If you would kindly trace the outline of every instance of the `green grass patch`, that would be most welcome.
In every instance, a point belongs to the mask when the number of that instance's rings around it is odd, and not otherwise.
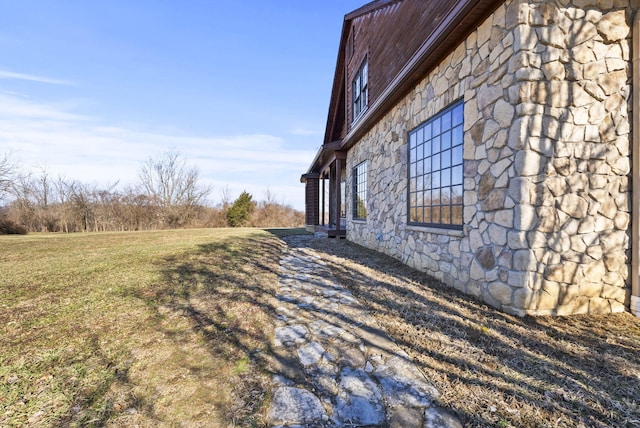
[[[93,234],[0,236],[0,292],[3,296],[0,305],[0,426],[170,426],[182,424],[199,426],[258,425],[262,423],[269,387],[267,356],[272,328],[272,307],[282,243],[276,234],[256,229],[207,229]]]

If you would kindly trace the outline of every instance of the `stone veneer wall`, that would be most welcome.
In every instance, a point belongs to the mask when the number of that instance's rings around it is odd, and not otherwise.
[[[368,161],[368,214],[366,222],[348,220],[348,239],[392,256],[460,290],[505,311],[518,314],[555,315],[624,311],[629,299],[630,163],[631,24],[637,1],[605,0],[559,0],[548,2],[513,0],[502,5],[348,152],[348,192],[351,193],[351,168],[363,161]],[[464,98],[464,175],[464,230],[452,231],[407,225],[407,132],[459,98]],[[351,197],[347,197],[347,213],[351,216]]]

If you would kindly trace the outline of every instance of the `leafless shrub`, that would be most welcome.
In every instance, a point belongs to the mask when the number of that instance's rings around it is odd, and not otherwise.
[[[233,199],[228,188],[222,190],[220,204],[208,207],[206,198],[210,191],[209,187],[199,185],[197,169],[188,167],[185,160],[176,151],[166,153],[157,159],[150,158],[141,168],[139,184],[118,189],[118,180],[104,187],[88,184],[64,177],[53,178],[45,167],[37,166],[34,171],[24,172],[19,170],[9,154],[0,155],[0,202],[5,202],[3,219],[28,231],[41,232],[64,232],[125,231],[184,228],[229,227],[228,212]],[[257,203],[245,225],[256,227],[289,227],[303,225],[304,214],[278,201],[274,194],[267,190],[265,201]]]
[[[11,220],[8,219],[1,214],[0,215],[0,235],[20,234],[21,235],[27,234],[27,229],[23,226],[17,224]]]

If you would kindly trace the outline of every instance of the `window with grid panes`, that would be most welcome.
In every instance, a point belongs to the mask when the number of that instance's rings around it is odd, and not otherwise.
[[[353,197],[352,202],[353,219],[365,219],[367,212],[367,165],[365,161],[353,168],[352,175],[352,193]]]
[[[462,229],[463,218],[463,101],[461,100],[451,105],[416,128],[409,132],[409,182],[408,193],[409,223],[430,226],[457,229]]]

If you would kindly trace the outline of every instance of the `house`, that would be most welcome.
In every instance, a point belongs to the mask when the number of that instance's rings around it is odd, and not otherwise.
[[[306,222],[309,230],[321,230],[387,254],[501,310],[518,315],[560,315],[629,311],[640,314],[638,282],[640,190],[640,161],[639,139],[640,67],[631,66],[640,57],[639,0],[461,0],[457,1],[377,0],[345,15],[323,144],[301,180],[306,185]]]

